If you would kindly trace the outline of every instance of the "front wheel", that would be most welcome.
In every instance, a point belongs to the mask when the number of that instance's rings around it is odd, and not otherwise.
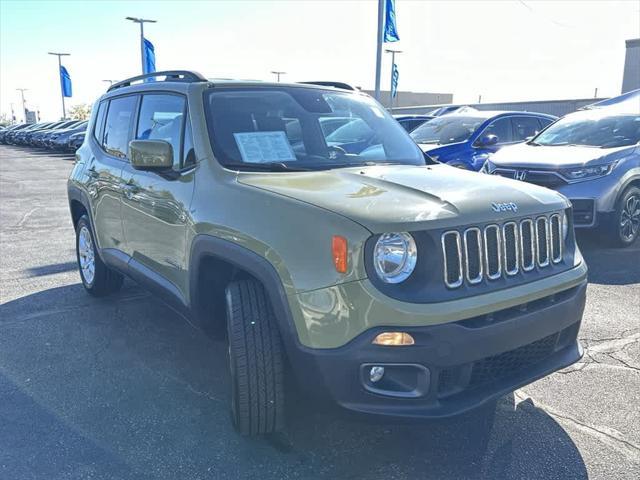
[[[96,246],[89,220],[87,216],[83,215],[78,221],[76,225],[76,252],[79,271],[83,285],[87,292],[95,296],[104,296],[116,292],[121,288],[123,281],[123,276],[119,273],[111,269],[104,264],[97,253]]]
[[[620,198],[616,207],[611,224],[609,227],[609,236],[614,246],[623,247],[627,247],[633,244],[640,234],[640,188],[633,186],[625,191]]]
[[[274,314],[263,286],[253,279],[232,282],[226,290],[229,365],[231,380],[231,415],[234,426],[241,435],[253,436],[271,433],[282,430],[284,423],[284,388],[283,383],[284,357],[282,345]]]

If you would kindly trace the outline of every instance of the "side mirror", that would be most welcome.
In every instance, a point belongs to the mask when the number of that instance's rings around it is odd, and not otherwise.
[[[173,151],[171,143],[161,140],[132,140],[129,144],[129,159],[134,169],[141,170],[163,170],[170,169],[173,165]]]
[[[493,134],[488,134],[478,139],[477,144],[478,146],[482,147],[486,147],[496,145],[498,142],[498,136],[497,136]]]

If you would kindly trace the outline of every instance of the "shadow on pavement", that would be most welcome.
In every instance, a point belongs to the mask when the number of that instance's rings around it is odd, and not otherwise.
[[[68,262],[35,267],[31,267],[24,270],[24,272],[29,276],[43,276],[55,274],[74,270],[77,268],[77,264],[74,260],[74,262]]]
[[[228,384],[225,344],[210,340],[159,301],[127,281],[121,293],[108,299],[91,299],[78,284],[51,289],[0,305],[0,477],[9,478],[226,478],[354,478],[380,479],[401,478],[587,478],[586,468],[578,450],[561,425],[543,411],[526,401],[516,405],[512,395],[499,401],[493,425],[477,412],[453,420],[411,425],[373,424],[309,407],[301,396],[290,397],[291,411],[287,433],[265,439],[244,439],[235,435],[228,416]]]

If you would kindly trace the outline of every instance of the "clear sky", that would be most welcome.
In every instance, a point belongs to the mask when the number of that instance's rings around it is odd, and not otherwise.
[[[286,70],[285,80],[338,80],[371,89],[374,85],[376,1],[319,0],[261,1],[30,1],[0,0],[0,111],[8,114],[12,102],[17,113],[21,110],[19,88],[28,88],[26,95],[29,108],[39,108],[44,119],[57,118],[61,113],[56,57],[47,55],[47,51],[63,51],[73,54],[64,60],[73,80],[74,95],[68,104],[93,102],[107,87],[102,79],[121,79],[140,73],[138,26],[124,19],[127,15],[157,19],[159,23],[146,26],[146,36],[155,44],[158,69],[195,69],[210,77],[272,79],[271,70]],[[472,1],[397,0],[398,31],[402,41],[392,45],[405,51],[398,58],[401,90],[451,92],[456,103],[475,102],[480,94],[485,102],[592,97],[597,86],[602,97],[620,94],[626,39],[640,37],[640,0],[620,1],[536,1],[532,0]],[[383,88],[389,88],[389,58],[384,58]]]

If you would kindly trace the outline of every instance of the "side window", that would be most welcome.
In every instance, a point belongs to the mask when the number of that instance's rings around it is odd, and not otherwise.
[[[109,103],[109,106],[106,118],[104,134],[103,147],[107,153],[120,158],[125,158],[127,157],[131,120],[133,116],[137,100],[137,96],[129,96],[112,99]]]
[[[518,116],[513,118],[514,132],[514,141],[525,141],[527,138],[532,137],[540,131],[540,128],[537,117],[530,117]]]
[[[107,102],[105,101],[100,103],[96,114],[96,118],[94,126],[94,130],[93,133],[94,137],[99,144],[102,144],[103,129],[105,120],[105,116],[107,108]]]
[[[181,153],[181,141],[183,120],[185,111],[185,100],[183,96],[172,95],[148,94],[143,96],[142,99],[136,132],[136,139],[145,140],[162,140],[171,144],[173,149],[173,164],[175,168],[179,168],[180,157]]]
[[[553,123],[554,120],[545,118],[538,118],[540,125],[541,126],[540,131],[542,130],[552,123]]]
[[[185,129],[183,147],[183,152],[182,167],[190,167],[196,163],[195,149],[194,151],[192,129],[190,119],[187,114],[187,119]]]
[[[507,118],[500,118],[491,123],[483,132],[482,136],[492,135],[496,135],[498,138],[498,144],[508,143],[513,141],[512,136],[512,126],[510,118],[506,117]]]

